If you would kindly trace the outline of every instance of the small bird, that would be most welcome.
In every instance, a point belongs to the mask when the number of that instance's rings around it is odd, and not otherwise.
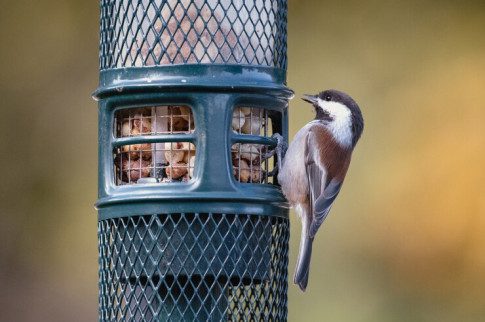
[[[359,106],[348,94],[335,90],[326,90],[316,95],[306,95],[301,99],[312,104],[316,113],[316,117],[297,132],[287,151],[278,174],[278,180],[283,192],[291,206],[294,206],[302,222],[302,230],[299,253],[293,282],[298,285],[302,291],[306,290],[308,282],[312,245],[316,233],[328,214],[340,190],[350,163],[352,153],[362,133],[364,125],[362,116]]]

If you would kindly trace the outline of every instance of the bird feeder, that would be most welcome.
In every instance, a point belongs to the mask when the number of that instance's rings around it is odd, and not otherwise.
[[[287,277],[289,222],[285,201],[276,179],[277,160],[272,154],[278,142],[273,135],[277,133],[287,140],[288,117],[287,106],[292,93],[286,86],[286,0],[101,0],[100,83],[94,95],[99,102],[99,198],[97,202],[99,251],[99,312],[101,321],[232,320],[285,320],[287,315]]]

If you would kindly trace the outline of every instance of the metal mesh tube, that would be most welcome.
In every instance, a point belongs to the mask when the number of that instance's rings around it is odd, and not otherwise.
[[[99,222],[100,300],[101,317],[103,321],[115,321],[136,320],[151,321],[161,317],[171,320],[269,320],[282,321],[286,316],[286,306],[288,247],[288,220],[278,217],[229,214],[167,214],[129,217],[107,220]]]
[[[286,86],[286,0],[101,0],[100,67],[100,84],[95,96],[99,101],[99,198],[96,204],[98,211],[99,273],[99,303],[100,321],[257,321],[285,321],[287,316],[287,273],[289,228],[288,211],[276,177],[277,162],[273,153],[277,143],[274,133],[288,138],[287,105],[292,93]]]
[[[101,0],[101,31],[100,64],[101,70],[112,68],[175,64],[243,64],[275,67],[286,69],[286,1],[282,0],[269,1],[265,0],[149,0],[130,1],[124,0]]]

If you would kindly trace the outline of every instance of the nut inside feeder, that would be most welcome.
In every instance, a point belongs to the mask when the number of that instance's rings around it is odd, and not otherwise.
[[[182,142],[140,143],[123,145],[114,149],[114,167],[116,184],[121,185],[141,183],[154,183],[185,182],[190,180],[194,174],[196,148],[194,144],[187,141]],[[115,138],[127,138],[143,136],[179,134],[192,134],[195,129],[193,114],[189,106],[164,105],[149,107],[124,109],[118,110],[115,114]]]

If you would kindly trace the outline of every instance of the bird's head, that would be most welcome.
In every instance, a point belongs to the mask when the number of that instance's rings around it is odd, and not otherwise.
[[[323,91],[316,95],[305,95],[301,98],[307,102],[311,103],[315,109],[316,113],[316,120],[322,121],[331,132],[339,144],[345,146],[350,146],[354,147],[362,134],[364,124],[362,114],[360,109],[356,102],[346,93],[331,89]]]

